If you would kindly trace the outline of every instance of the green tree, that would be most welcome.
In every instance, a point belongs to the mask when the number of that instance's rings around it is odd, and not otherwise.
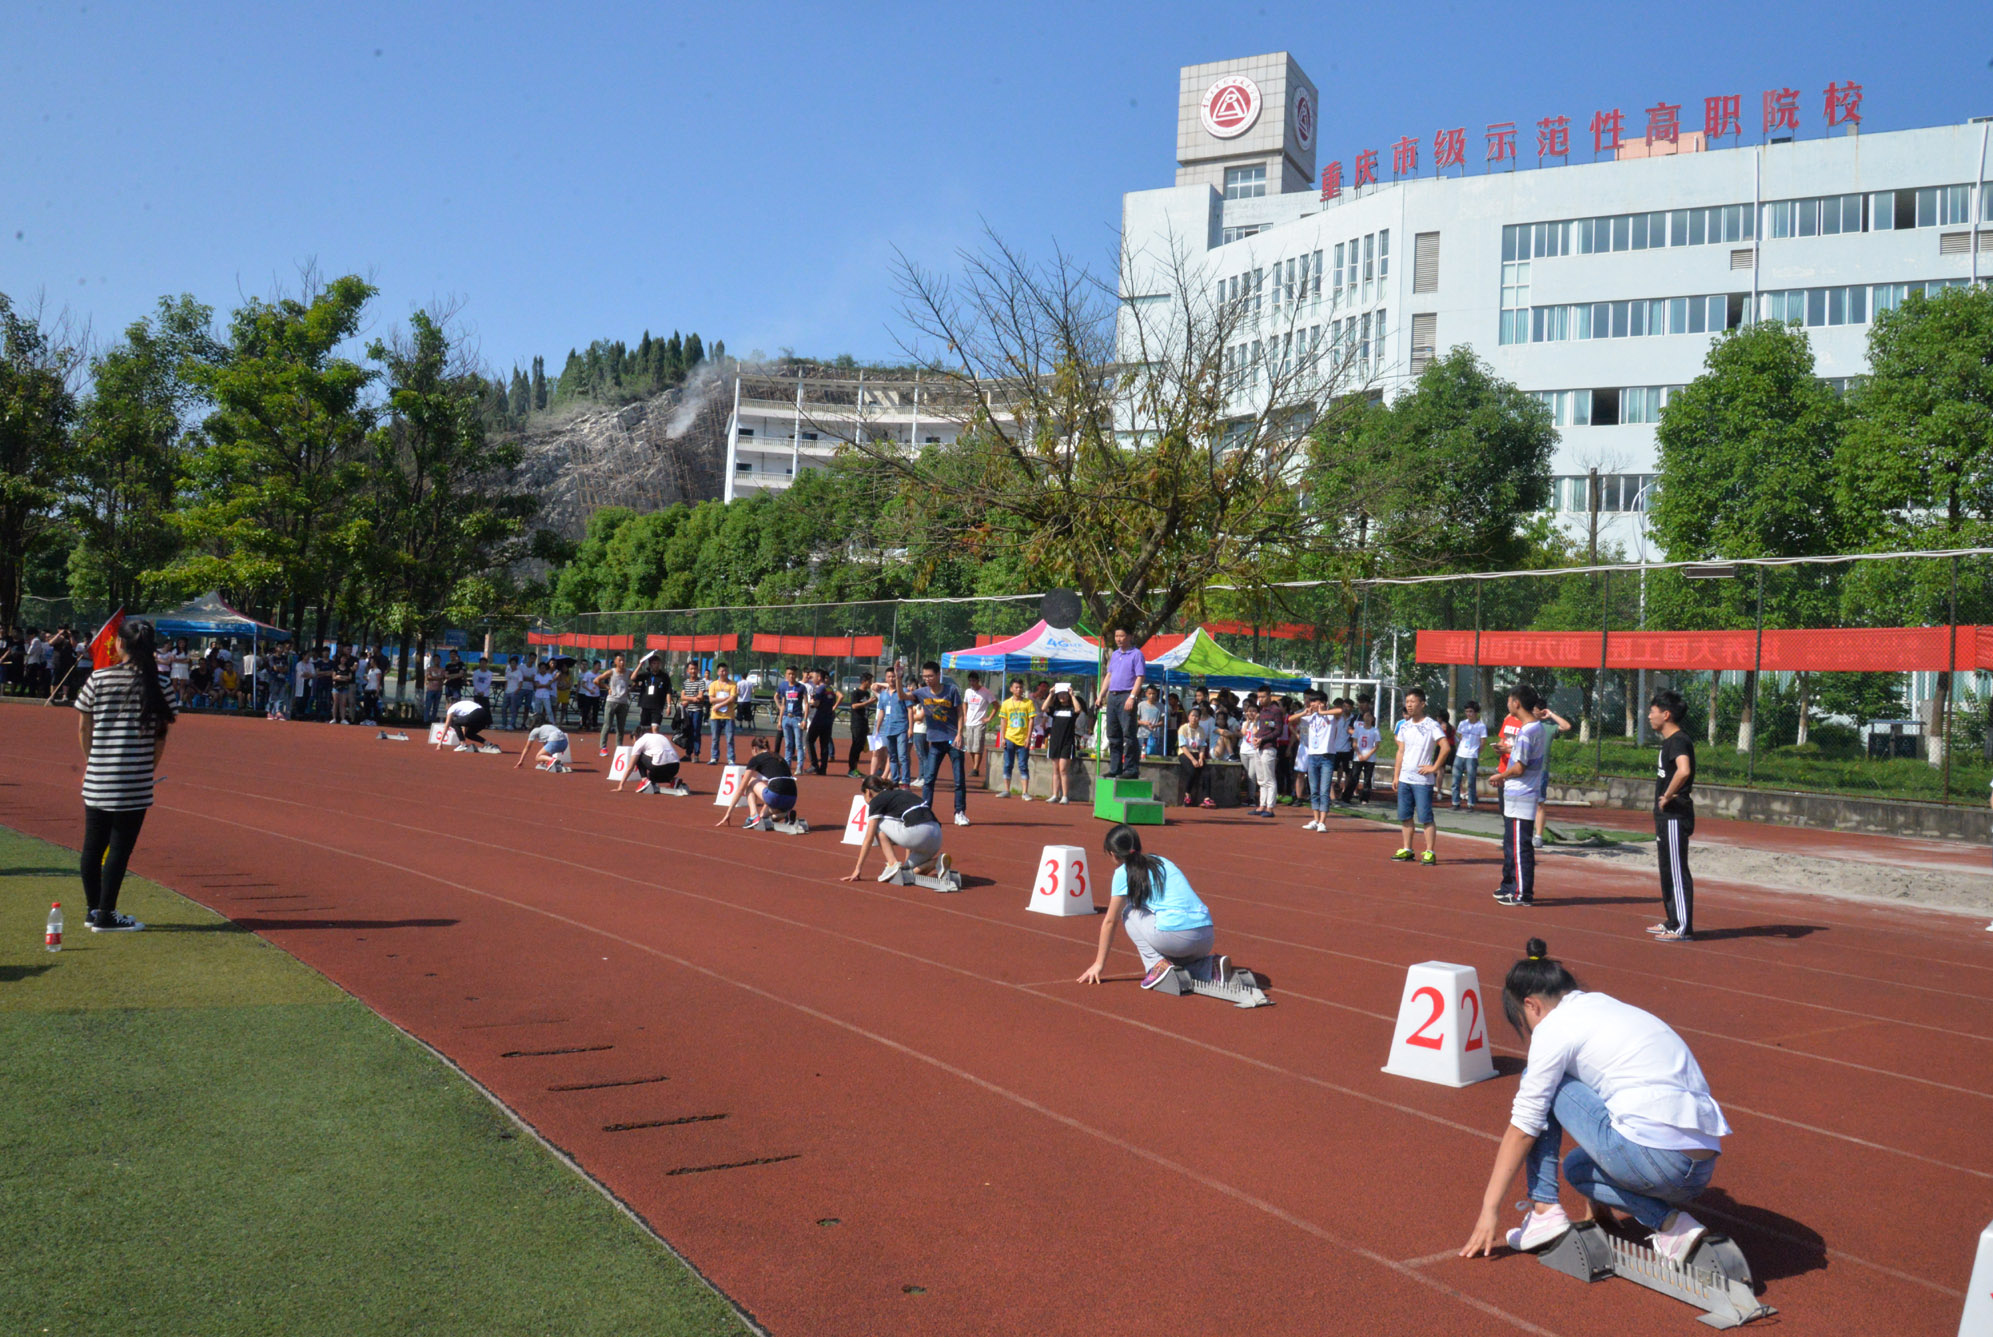
[[[682,349],[682,363],[688,370],[704,360],[705,354],[702,342],[698,334],[694,332],[686,336]]]
[[[511,419],[516,423],[524,423],[532,410],[531,388],[525,374],[515,365],[512,371],[508,393],[508,408]]]
[[[1810,341],[1798,326],[1769,321],[1718,336],[1705,359],[1705,371],[1666,405],[1658,428],[1659,480],[1650,512],[1650,530],[1670,561],[1823,555],[1838,551],[1844,535],[1834,507],[1821,504],[1832,493],[1845,415],[1843,402],[1817,376]],[[1673,572],[1656,573],[1649,586],[1650,616],[1679,627],[1745,627],[1755,623],[1761,588],[1768,625],[1805,626],[1831,618],[1838,598],[1833,567],[1806,566],[1782,569],[1775,577],[1689,583]],[[1756,673],[1747,671],[1737,749],[1750,750],[1755,715]]]
[[[544,367],[544,358],[536,355],[532,360],[531,380],[532,390],[532,408],[537,411],[545,411],[548,406],[548,390]]]
[[[356,332],[375,289],[355,275],[308,287],[298,298],[253,299],[233,314],[226,346],[216,356],[187,363],[187,377],[213,408],[202,426],[202,444],[187,454],[182,503],[173,520],[185,547],[161,574],[185,589],[221,588],[242,608],[273,612],[301,631],[306,607],[318,609],[315,635],[322,637],[339,581],[356,560],[365,537],[354,529],[365,471],[365,440],[372,416],[365,397],[374,373],[337,351]]]
[[[1913,295],[1899,308],[1878,314],[1867,341],[1870,373],[1849,395],[1850,419],[1837,463],[1839,501],[1855,545],[1872,552],[1983,546],[1993,534],[1993,289],[1982,286],[1947,289],[1934,296]],[[1858,563],[1846,582],[1845,607],[1851,621],[1928,626],[1949,620],[1980,623],[1993,617],[1993,585],[1982,562],[1912,561]],[[1933,745],[1926,753],[1933,766],[1943,764],[1943,732],[1935,727],[1949,709],[1950,676],[1939,674],[1936,695],[1925,705]]]
[[[538,502],[531,496],[509,490],[506,480],[522,454],[516,445],[490,442],[486,435],[485,380],[472,369],[453,365],[449,338],[440,320],[425,311],[414,313],[407,338],[371,343],[367,354],[381,365],[386,394],[382,420],[369,436],[368,519],[374,601],[387,628],[424,646],[432,633],[448,623],[465,621],[488,610],[495,574],[523,553],[521,539]]]
[[[80,355],[36,317],[18,312],[4,294],[0,294],[0,627],[18,624],[26,568],[59,526],[60,501],[73,464],[70,430],[78,409],[71,383]]]
[[[124,339],[93,360],[93,391],[82,407],[76,439],[75,471],[69,489],[68,513],[81,538],[69,561],[72,596],[117,606],[142,606],[158,593],[142,577],[171,563],[180,539],[172,521],[189,417],[198,405],[199,393],[185,371],[190,363],[216,360],[222,350],[211,334],[213,310],[185,294],[160,300],[155,316],[129,325]]]

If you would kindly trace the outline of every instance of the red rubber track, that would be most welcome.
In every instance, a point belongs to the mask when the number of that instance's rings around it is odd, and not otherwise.
[[[599,770],[548,777],[494,758],[377,741],[374,732],[204,717],[177,726],[134,867],[273,940],[452,1058],[630,1204],[731,1296],[778,1334],[1207,1332],[1599,1335],[1688,1331],[1694,1310],[1622,1282],[1586,1287],[1519,1257],[1461,1261],[1522,1052],[1497,1022],[1499,1079],[1456,1092],[1381,1074],[1406,965],[1433,957],[1474,965],[1491,988],[1533,932],[1597,987],[1659,1013],[1687,1037],[1737,1129],[1697,1215],[1741,1241],[1786,1332],[1951,1334],[1993,1193],[1993,937],[1966,917],[1702,884],[1696,945],[1660,946],[1640,930],[1657,917],[1653,872],[1544,857],[1535,910],[1494,906],[1499,853],[1491,843],[1443,837],[1438,868],[1391,864],[1394,829],[1340,820],[1325,835],[1224,813],[1193,812],[1146,838],[1184,867],[1217,916],[1219,948],[1269,977],[1277,1007],[1253,1011],[1139,991],[1126,944],[1117,944],[1107,987],[1078,986],[1099,922],[1025,913],[1035,856],[1047,842],[1097,846],[1103,827],[1080,810],[971,797],[976,825],[947,839],[970,884],[960,896],[837,880],[852,860],[837,839],[853,783],[804,778],[802,812],[821,827],[802,837],[714,830],[713,769],[691,766],[692,800],[611,794]],[[80,837],[77,755],[70,713],[17,707],[0,713],[0,822],[73,846]]]

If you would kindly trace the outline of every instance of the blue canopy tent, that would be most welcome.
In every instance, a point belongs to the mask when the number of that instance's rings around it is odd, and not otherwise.
[[[169,612],[151,616],[156,636],[162,639],[177,637],[201,636],[251,639],[254,653],[260,655],[260,641],[266,639],[285,643],[292,638],[289,632],[246,616],[228,606],[215,590]]]

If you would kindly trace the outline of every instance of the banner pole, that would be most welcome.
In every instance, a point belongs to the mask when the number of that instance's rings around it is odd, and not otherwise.
[[[1758,566],[1758,577],[1754,663],[1751,679],[1751,693],[1748,702],[1752,723],[1747,752],[1747,787],[1754,784],[1755,759],[1758,728],[1758,700],[1761,694],[1761,677],[1763,630],[1765,566]]]
[[[1952,771],[1952,725],[1957,667],[1957,611],[1958,557],[1952,557],[1950,564],[1950,587],[1948,611],[1948,665],[1941,725],[1943,736],[1941,798],[1948,803],[1950,796],[1949,784]]]

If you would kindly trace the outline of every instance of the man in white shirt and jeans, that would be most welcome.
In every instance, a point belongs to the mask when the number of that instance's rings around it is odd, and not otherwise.
[[[1457,749],[1452,766],[1452,784],[1451,807],[1457,810],[1463,807],[1462,796],[1463,780],[1466,792],[1465,807],[1471,811],[1477,802],[1479,752],[1487,734],[1487,725],[1482,719],[1479,701],[1469,700],[1463,708],[1463,718],[1456,727]]]
[[[1442,772],[1449,750],[1444,727],[1426,715],[1426,694],[1419,688],[1410,688],[1405,695],[1405,715],[1394,724],[1397,752],[1396,785],[1398,815],[1402,825],[1402,847],[1392,856],[1395,861],[1411,861],[1414,821],[1423,828],[1424,849],[1417,859],[1424,866],[1436,865],[1436,829],[1433,816],[1433,798],[1438,775]]]

